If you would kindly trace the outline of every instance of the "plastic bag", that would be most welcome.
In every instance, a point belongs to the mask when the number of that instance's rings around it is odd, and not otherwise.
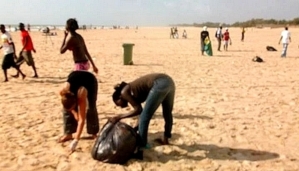
[[[138,135],[136,131],[130,126],[125,123],[121,122],[116,122],[118,123],[114,124],[108,121],[103,127],[101,130],[100,135],[96,140],[93,146],[91,154],[92,154],[93,159],[108,163],[122,164],[126,163],[129,159],[133,157],[138,145]]]

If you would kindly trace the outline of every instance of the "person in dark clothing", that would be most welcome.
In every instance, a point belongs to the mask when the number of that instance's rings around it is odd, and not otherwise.
[[[141,148],[148,148],[147,139],[148,129],[150,121],[153,115],[161,103],[162,105],[163,115],[165,123],[164,128],[164,138],[155,140],[161,144],[169,144],[168,140],[171,136],[173,122],[173,118],[172,113],[174,101],[175,91],[175,84],[171,77],[165,74],[159,73],[151,73],[143,76],[129,83],[122,82],[114,87],[115,91],[112,96],[114,103],[118,106],[123,108],[128,106],[128,102],[135,109],[127,114],[122,114],[110,119],[115,123],[122,119],[140,115],[139,120],[138,128],[138,132],[141,138],[141,142],[140,144]],[[145,102],[144,108],[140,105]]]
[[[61,100],[63,107],[64,132],[65,135],[59,139],[59,142],[64,142],[73,139],[72,143],[69,145],[72,153],[75,149],[79,141],[85,122],[85,118],[87,123],[87,133],[92,135],[95,139],[99,130],[99,122],[97,109],[96,104],[97,99],[98,85],[96,77],[91,73],[87,71],[74,71],[69,74],[65,87],[60,91]],[[76,133],[74,137],[71,134]]]
[[[245,35],[245,27],[242,27],[241,36],[241,41],[244,41]]]

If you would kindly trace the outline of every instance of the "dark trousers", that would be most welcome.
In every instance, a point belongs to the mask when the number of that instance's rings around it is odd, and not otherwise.
[[[241,41],[244,41],[244,33],[242,33],[241,36]]]
[[[99,122],[97,109],[96,104],[97,99],[98,85],[97,80],[95,80],[93,84],[94,84],[94,89],[93,94],[88,94],[88,98],[87,96],[88,102],[88,108],[86,116],[86,123],[87,133],[90,134],[97,134],[99,131]],[[76,132],[77,130],[77,125],[78,125],[77,121],[74,117],[72,113],[69,111],[63,110],[63,114],[64,132],[66,134],[72,134]],[[75,110],[78,111],[78,110],[79,109]]]
[[[221,45],[221,38],[217,38],[218,44],[218,51],[220,51]]]

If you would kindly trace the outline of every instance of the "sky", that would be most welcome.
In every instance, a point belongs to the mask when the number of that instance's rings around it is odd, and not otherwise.
[[[189,24],[207,22],[218,22],[231,24],[238,21],[245,21],[253,18],[276,19],[283,19],[290,20],[299,16],[298,10],[299,8],[299,0],[8,0],[1,0],[0,21],[1,24],[17,24],[21,22],[33,25],[65,25],[67,18],[76,18],[79,24],[106,26],[118,25],[123,26],[165,26],[179,24]]]

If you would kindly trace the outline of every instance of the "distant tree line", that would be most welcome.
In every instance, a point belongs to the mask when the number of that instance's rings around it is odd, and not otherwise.
[[[179,24],[175,26],[188,26],[201,27],[205,26],[212,27],[219,27],[220,23],[223,27],[229,27],[227,26],[234,27],[277,27],[289,25],[291,26],[292,25],[294,26],[299,25],[299,17],[298,17],[291,20],[282,20],[268,19],[264,19],[258,18],[249,20],[242,22],[236,22],[232,24],[229,24],[217,22],[206,22],[202,23],[184,24]]]

